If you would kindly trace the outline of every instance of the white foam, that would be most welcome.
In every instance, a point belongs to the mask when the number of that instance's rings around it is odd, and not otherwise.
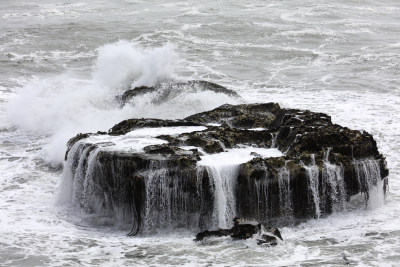
[[[84,142],[93,143],[101,143],[110,142],[114,144],[114,145],[105,146],[104,149],[109,150],[123,151],[138,152],[143,152],[143,148],[150,145],[158,145],[167,143],[169,142],[154,137],[162,135],[168,135],[175,136],[180,134],[193,132],[196,131],[201,131],[207,128],[203,126],[179,126],[177,127],[165,127],[149,128],[145,128],[134,130],[124,135],[117,136],[109,135],[94,135],[87,138]]]
[[[266,130],[266,128],[262,128],[261,127],[257,128],[252,128],[247,130],[254,131],[262,131]]]
[[[208,91],[192,93],[181,92],[166,102],[154,103],[155,94],[148,94],[136,97],[134,102],[121,108],[115,97],[122,94],[124,88],[129,90],[130,86],[151,85],[162,80],[177,77],[173,72],[177,56],[172,45],[168,44],[162,47],[151,49],[145,49],[125,41],[103,46],[98,51],[99,55],[95,65],[92,79],[81,79],[81,74],[69,72],[57,76],[45,78],[34,77],[27,82],[14,98],[7,103],[7,116],[9,121],[22,129],[38,134],[50,134],[53,138],[43,151],[43,158],[48,162],[54,165],[60,164],[63,160],[67,141],[78,133],[83,132],[89,132],[106,131],[115,124],[125,119],[139,117],[169,119],[181,118],[195,113],[214,108],[225,103],[235,103],[235,100],[226,95]]]
[[[211,126],[215,126],[218,127],[222,125],[219,123],[207,123],[207,125]]]
[[[99,54],[94,67],[93,79],[99,86],[103,86],[112,91],[119,89],[127,89],[143,85],[147,86],[151,86],[158,82],[165,80],[171,80],[175,79],[174,68],[178,61],[178,56],[173,45],[169,44],[159,48],[151,49],[144,49],[126,41],[120,41],[113,44],[109,44],[99,48]]]
[[[210,155],[201,156],[201,161],[198,162],[199,165],[206,166],[233,166],[242,164],[249,161],[257,156],[257,154],[265,158],[274,157],[278,157],[283,156],[283,153],[277,149],[271,148],[267,149],[265,148],[246,147],[242,148],[236,148],[227,150],[227,151],[215,154],[208,154]],[[250,154],[254,152],[255,154]]]
[[[3,120],[0,143],[3,152],[0,166],[2,181],[0,185],[0,257],[3,266],[91,265],[120,266],[126,265],[157,266],[173,265],[286,266],[300,265],[325,266],[345,264],[341,254],[346,251],[351,265],[397,265],[400,253],[398,213],[400,205],[399,160],[400,104],[398,67],[399,63],[398,4],[397,0],[379,1],[314,1],[311,7],[299,1],[273,1],[267,4],[262,1],[239,1],[226,5],[218,1],[176,2],[162,9],[145,1],[129,0],[110,2],[101,1],[91,2],[85,1],[47,5],[43,1],[29,2],[3,1],[0,16],[7,32],[1,35],[0,50],[5,53],[12,52],[22,56],[22,62],[6,59],[2,63],[1,85],[13,91],[23,83],[33,89],[47,87],[37,99],[37,106],[23,100],[16,115],[21,118],[11,118],[20,128],[38,131],[38,135],[14,129]],[[389,182],[390,188],[383,205],[377,209],[366,209],[362,196],[352,197],[348,211],[280,230],[285,241],[274,248],[257,246],[255,240],[233,241],[228,237],[211,239],[203,243],[192,242],[193,233],[185,233],[129,238],[114,228],[97,228],[85,226],[82,218],[65,211],[57,212],[52,205],[59,173],[50,171],[40,160],[32,149],[39,149],[49,142],[60,143],[60,152],[68,138],[98,120],[91,131],[104,130],[126,117],[141,116],[176,117],[208,109],[227,100],[211,94],[196,97],[182,96],[179,101],[158,107],[150,104],[150,98],[145,98],[132,110],[126,109],[112,119],[114,112],[100,112],[104,105],[93,98],[102,90],[94,90],[91,98],[79,103],[87,86],[77,84],[92,83],[91,78],[83,81],[68,73],[58,80],[38,63],[41,56],[56,60],[47,66],[58,68],[66,62],[62,59],[76,60],[87,69],[88,65],[73,55],[63,54],[58,55],[35,53],[40,50],[65,49],[58,46],[76,34],[78,39],[70,39],[68,46],[92,50],[94,44],[107,42],[122,37],[132,38],[149,48],[170,41],[176,43],[186,65],[178,65],[178,73],[193,79],[202,78],[238,89],[247,102],[278,102],[281,106],[323,112],[332,116],[333,122],[355,129],[363,129],[373,134],[380,150],[387,159],[390,172]],[[64,85],[59,97],[72,106],[74,112],[54,114],[52,101],[44,101],[52,90]],[[182,15],[188,10],[188,5],[199,10],[223,10],[223,16]],[[245,68],[260,70],[260,79],[242,73]],[[46,135],[50,133],[60,136],[59,141],[51,141]],[[187,23],[199,23],[201,27],[194,29],[186,27]],[[79,118],[86,113],[94,114],[86,121]],[[76,91],[76,99],[63,92]],[[39,75],[35,80],[30,77],[32,73]],[[58,100],[61,109],[66,104]],[[78,71],[81,77],[89,74]],[[21,119],[25,116],[33,122]],[[52,11],[58,8],[62,13]]]

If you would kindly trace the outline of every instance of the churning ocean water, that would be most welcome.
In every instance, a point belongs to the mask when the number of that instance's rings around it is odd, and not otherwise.
[[[73,1],[38,0],[28,1],[0,0],[0,266],[145,266],[183,265],[190,266],[339,266],[348,263],[359,266],[396,266],[400,258],[400,2],[396,0],[348,0],[198,1],[83,0]],[[354,198],[346,211],[281,229],[285,241],[272,248],[258,247],[255,240],[232,241],[229,237],[198,244],[192,241],[195,233],[182,231],[127,237],[126,232],[111,221],[86,215],[56,204],[58,194],[67,189],[60,186],[66,142],[77,133],[104,131],[124,119],[137,117],[180,118],[227,103],[250,103],[254,102],[277,102],[283,107],[307,109],[331,114],[333,122],[373,134],[381,153],[386,157],[390,172],[388,193],[385,198],[372,198],[367,205],[357,205],[361,198]],[[202,79],[220,84],[240,93],[242,100],[208,92],[181,94],[171,100],[156,105],[146,97],[139,98],[132,105],[122,108],[112,100],[132,86],[149,85],[170,79],[175,80]]]

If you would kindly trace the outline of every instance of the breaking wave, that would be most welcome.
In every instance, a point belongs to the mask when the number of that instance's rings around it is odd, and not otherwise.
[[[11,123],[24,130],[38,134],[50,135],[50,142],[43,150],[42,156],[45,161],[53,165],[59,165],[63,161],[66,143],[71,137],[81,132],[106,131],[114,125],[124,119],[136,117],[171,118],[182,118],[191,114],[214,108],[225,103],[235,103],[235,100],[226,95],[208,91],[194,92],[181,92],[172,99],[155,103],[153,100],[154,94],[146,94],[138,97],[123,108],[116,98],[126,90],[143,85],[150,86],[164,81],[183,80],[174,73],[175,67],[178,63],[179,58],[174,45],[170,44],[155,48],[144,48],[126,41],[120,41],[99,48],[90,78],[82,79],[79,73],[68,72],[52,77],[41,79],[34,77],[25,84],[14,98],[9,101],[7,108],[7,116]]]

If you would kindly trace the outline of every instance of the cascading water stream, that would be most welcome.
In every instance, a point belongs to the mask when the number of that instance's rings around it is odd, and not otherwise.
[[[188,188],[191,182],[189,177],[182,173],[178,174],[169,173],[170,171],[163,161],[152,162],[148,169],[139,174],[145,178],[145,196],[143,226],[145,231],[152,231],[158,229],[170,229],[182,227],[193,228],[197,226],[199,218],[199,211],[192,211],[194,206],[199,206],[199,203],[194,204],[193,200],[201,199],[202,193],[199,189],[202,181],[198,179],[194,181],[195,183],[194,187],[199,191],[191,192]]]
[[[353,163],[358,181],[360,185],[361,191],[365,196],[368,202],[368,207],[376,207],[380,206],[384,204],[384,189],[383,189],[385,181],[381,180],[381,175],[380,166],[379,162],[373,159],[365,159],[361,160],[354,160]]]
[[[86,202],[85,200],[94,192],[89,188],[92,175],[93,165],[95,162],[96,149],[92,146],[78,141],[71,149],[69,152],[69,156],[64,165],[64,170],[61,186],[67,190],[60,191],[58,199],[60,204],[64,204],[71,203],[76,206],[84,207]]]
[[[310,192],[315,209],[315,215],[318,219],[323,213],[337,212],[346,210],[346,200],[349,194],[346,190],[344,180],[344,169],[342,166],[331,163],[329,160],[330,147],[324,153],[322,168],[322,172],[319,171],[319,168],[315,161],[315,155],[311,155],[311,160],[310,165],[303,164],[308,180]],[[354,160],[353,163],[355,174],[356,175],[361,193],[365,194],[367,201],[367,205],[370,207],[379,206],[383,204],[384,200],[384,189],[383,191],[384,182],[381,178],[380,165],[380,161],[373,159],[365,159],[361,160]]]
[[[250,160],[255,157],[255,154],[251,152],[256,152],[260,155],[266,157],[280,156],[282,155],[280,151],[276,149],[265,149],[248,147],[233,149],[217,154],[202,156],[202,160],[198,162],[200,168],[204,168],[212,179],[214,184],[214,199],[213,226],[221,228],[230,228],[233,223],[232,221],[236,214],[236,206],[235,189],[240,165]],[[287,197],[287,193],[288,184],[286,184],[283,193]],[[288,179],[284,173],[282,179],[286,181]],[[267,190],[259,190],[263,194],[267,194]],[[261,186],[265,189],[267,187]],[[258,206],[260,205],[258,201]]]
[[[344,185],[344,177],[343,168],[334,164],[328,162],[324,162],[324,166],[322,176],[323,194],[325,201],[329,201],[331,207],[333,212],[339,211],[346,210],[346,193]]]
[[[88,214],[95,214],[127,223],[139,223],[143,233],[151,233],[155,230],[182,228],[192,229],[203,228],[230,228],[239,206],[236,191],[240,166],[258,156],[266,158],[283,156],[279,150],[250,147],[241,147],[227,150],[217,154],[206,154],[203,150],[201,159],[191,171],[184,171],[175,165],[168,165],[167,161],[155,159],[149,160],[150,164],[140,170],[136,170],[136,163],[132,164],[122,158],[103,157],[113,151],[114,142],[104,138],[121,138],[129,145],[129,138],[136,142],[140,140],[142,133],[131,132],[132,137],[91,137],[90,142],[78,141],[71,147],[65,166],[63,184],[71,189],[64,192],[63,202],[69,203]],[[328,213],[346,210],[346,202],[347,194],[344,183],[344,168],[329,161],[330,149],[327,148],[320,166],[316,164],[315,156],[311,155],[310,165],[302,164],[307,178],[309,204],[316,218]],[[292,201],[296,197],[295,182],[291,180],[290,161],[286,161],[284,166],[276,170],[276,189],[269,187],[269,170],[265,165],[262,177],[253,180],[249,194],[253,194],[254,208],[250,207],[253,213],[247,215],[263,220],[270,220],[269,216],[278,216],[280,220],[291,221],[295,216],[296,204]],[[371,159],[353,161],[354,168],[361,190],[367,197],[369,206],[383,201],[383,193],[379,161]],[[140,176],[143,182],[143,198],[133,198],[129,204],[126,199],[132,199],[132,189],[127,188],[127,182]],[[276,192],[277,202],[269,202],[270,195]],[[279,212],[274,213],[275,205],[279,205]],[[142,220],[135,217],[140,211]],[[139,146],[136,153],[142,153]],[[185,149],[193,149],[193,147],[181,147]],[[173,129],[173,131],[181,131],[184,129]],[[140,209],[131,209],[136,205]],[[146,139],[146,145],[151,141]]]
[[[315,215],[318,219],[321,215],[320,205],[319,186],[319,169],[315,161],[315,156],[313,153],[311,156],[311,162],[309,166],[307,166],[303,164],[303,166],[306,171],[309,183],[309,188],[311,192],[314,204],[315,211]]]
[[[328,202],[330,207],[333,212],[344,210],[346,210],[346,193],[344,185],[344,172],[342,167],[335,164],[329,163],[329,155],[332,148],[328,148],[324,154],[323,168],[322,175],[322,183],[324,202]]]
[[[261,218],[261,214],[268,214],[268,207],[269,209],[268,202],[268,171],[266,167],[265,170],[265,177],[262,178],[264,179],[259,179],[255,181],[254,185],[255,185],[256,194],[257,210],[257,218]]]
[[[278,134],[276,133],[271,133],[271,148],[276,148],[277,146],[277,138]]]
[[[290,172],[287,167],[287,162],[285,162],[285,166],[278,171],[278,178],[279,192],[280,210],[281,210],[283,214],[282,214],[285,219],[291,219],[293,215],[291,193],[290,176]]]
[[[93,212],[93,208],[95,209],[94,212],[99,212],[104,203],[99,203],[95,197],[96,193],[100,190],[96,190],[96,185],[93,179],[95,178],[95,170],[97,162],[97,155],[100,149],[89,147],[84,150],[88,155],[86,164],[81,164],[81,159],[78,169],[79,173],[77,179],[74,180],[74,184],[76,187],[81,186],[80,190],[76,190],[76,197],[75,201],[79,201],[79,205],[87,212]],[[86,169],[83,170],[84,165],[86,165]]]
[[[214,182],[214,192],[215,196],[214,207],[214,221],[213,225],[225,229],[230,228],[233,220],[236,214],[236,203],[234,193],[239,166],[240,165],[217,165],[213,166],[207,166],[206,169],[209,174]]]

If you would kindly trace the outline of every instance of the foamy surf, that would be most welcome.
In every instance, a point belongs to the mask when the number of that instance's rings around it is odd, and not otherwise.
[[[0,185],[0,263],[5,266],[91,265],[114,266],[150,265],[161,266],[169,265],[290,266],[300,265],[327,266],[346,264],[343,254],[351,265],[394,266],[399,262],[400,237],[398,224],[400,183],[397,178],[400,174],[399,153],[399,63],[398,2],[393,0],[360,2],[345,1],[304,3],[291,1],[273,1],[267,4],[262,1],[224,3],[209,1],[150,5],[145,1],[80,1],[73,3],[17,2],[4,0],[0,12],[0,22],[4,31],[0,36],[0,171],[2,179]],[[285,244],[272,248],[259,247],[254,240],[232,242],[228,239],[212,239],[200,244],[193,243],[193,233],[177,232],[131,238],[105,220],[81,218],[69,210],[53,208],[61,174],[41,159],[58,164],[62,162],[66,141],[78,132],[105,130],[124,118],[143,117],[176,118],[212,108],[232,100],[215,94],[185,95],[158,106],[151,104],[151,96],[143,97],[135,108],[127,107],[121,110],[106,94],[109,83],[99,80],[103,88],[95,87],[94,76],[99,49],[108,44],[112,50],[119,46],[126,51],[135,50],[143,58],[155,56],[154,49],[167,53],[165,61],[174,66],[173,74],[160,68],[157,73],[176,76],[185,80],[200,79],[216,82],[239,92],[246,102],[278,102],[285,107],[302,108],[328,113],[335,123],[372,133],[390,168],[389,191],[382,206],[355,208],[365,200],[362,195],[352,198],[346,211],[281,229]],[[150,82],[154,78],[131,70],[122,70],[123,78],[108,77],[117,91],[134,83],[133,79]],[[129,67],[132,56],[122,54],[119,58]],[[169,49],[163,47],[169,42],[178,56],[178,64]],[[128,40],[125,49],[118,43],[120,39]],[[10,110],[6,116],[6,104]]]
[[[160,48],[146,49],[136,46],[132,43],[123,41],[103,46],[98,49],[98,56],[94,64],[91,79],[81,79],[77,73],[70,72],[50,78],[41,79],[35,78],[28,80],[18,94],[7,103],[7,116],[9,121],[20,128],[38,134],[50,134],[52,141],[44,148],[43,158],[53,165],[58,165],[63,161],[66,142],[73,136],[81,132],[88,132],[107,131],[115,124],[125,119],[137,117],[163,118],[183,118],[194,113],[213,108],[225,103],[234,103],[238,101],[226,95],[209,91],[189,92],[182,91],[167,101],[159,100],[157,92],[138,96],[128,104],[122,107],[117,97],[126,90],[141,86],[151,86],[164,81],[171,83],[179,81],[179,77],[174,73],[172,65],[177,64],[177,55],[172,45],[168,44]],[[153,99],[158,99],[156,104]]]

